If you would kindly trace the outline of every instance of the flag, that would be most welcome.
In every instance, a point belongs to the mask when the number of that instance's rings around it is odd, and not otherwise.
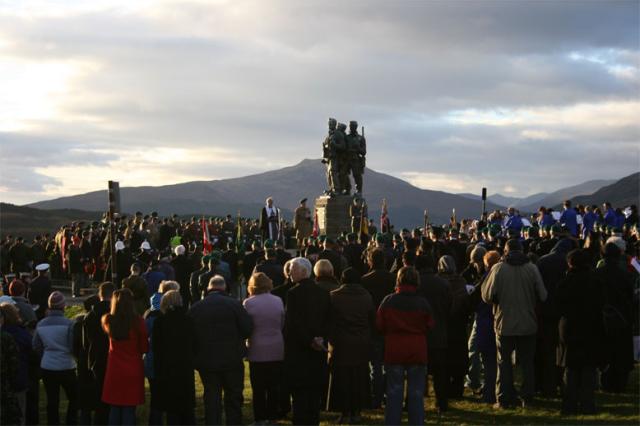
[[[315,209],[314,212],[314,219],[312,236],[316,239],[319,235],[319,226],[317,209]]]
[[[386,233],[390,231],[390,220],[389,222],[387,203],[386,199],[383,199],[382,204],[381,212],[380,225],[380,232],[382,233]]]
[[[205,220],[204,215],[201,220],[201,224],[203,235],[203,255],[206,255],[212,252],[213,247],[210,236],[208,226]]]

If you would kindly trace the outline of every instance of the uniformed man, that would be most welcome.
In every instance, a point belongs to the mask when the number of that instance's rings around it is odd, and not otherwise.
[[[340,187],[341,191],[338,193],[349,195],[351,190],[351,182],[349,176],[350,167],[349,160],[349,155],[347,150],[346,133],[347,126],[343,123],[338,123],[336,131],[334,135],[336,141],[335,145],[337,149],[338,161],[338,168]]]
[[[345,149],[344,137],[337,132],[337,121],[333,118],[329,118],[328,125],[329,128],[328,133],[323,144],[323,158],[322,162],[327,165],[327,177],[328,189],[326,193],[329,194],[340,193],[341,189],[339,175],[340,168],[339,167],[339,153]]]
[[[364,167],[365,169],[366,141],[364,136],[358,134],[358,125],[357,121],[350,121],[349,126],[349,133],[346,137],[346,143],[348,159],[348,165],[354,180],[357,195],[362,194]]]
[[[309,237],[312,232],[312,221],[310,209],[306,206],[307,198],[302,198],[304,199],[300,200],[299,207],[296,208],[294,217],[293,226],[296,232],[297,247],[299,251],[303,249],[303,243],[304,239]]]

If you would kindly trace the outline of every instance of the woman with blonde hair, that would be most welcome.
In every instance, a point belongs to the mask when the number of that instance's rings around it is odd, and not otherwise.
[[[152,344],[156,392],[158,407],[167,412],[167,425],[195,424],[195,403],[194,356],[196,345],[196,338],[194,325],[192,319],[187,315],[181,295],[178,289],[173,289],[163,294],[160,304],[161,315],[157,317],[154,323],[151,340]]]
[[[253,394],[254,423],[272,421],[278,417],[278,398],[281,379],[282,364],[284,357],[284,343],[282,331],[284,324],[284,307],[281,299],[270,293],[273,288],[273,283],[265,273],[254,273],[249,280],[248,290],[250,297],[244,301],[244,306],[251,317],[254,325],[253,332],[247,342],[248,352],[248,357],[250,364],[250,378]]]

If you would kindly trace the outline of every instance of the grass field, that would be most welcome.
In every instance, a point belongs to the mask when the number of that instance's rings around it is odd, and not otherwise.
[[[640,425],[640,366],[636,366],[630,377],[627,393],[613,394],[598,392],[596,396],[596,403],[599,411],[598,415],[561,417],[559,413],[560,407],[560,399],[536,399],[531,407],[510,410],[496,411],[490,406],[481,402],[467,390],[463,399],[450,401],[450,411],[441,416],[437,415],[434,407],[433,388],[429,392],[430,397],[425,399],[426,424],[500,424],[554,424],[559,425],[582,424],[605,424],[610,425],[629,424]],[[245,380],[243,414],[244,424],[251,424],[253,419],[250,388],[248,364],[245,369]],[[203,387],[196,373],[196,418],[199,424],[204,424],[204,409],[202,401]],[[384,410],[365,410],[363,414],[363,424],[384,424]],[[40,402],[40,422],[46,424],[46,398],[44,389],[41,385]],[[147,424],[148,416],[148,406],[144,405],[137,408],[137,424]],[[326,425],[334,423],[339,413],[321,413],[321,424]],[[62,401],[61,415],[66,407],[66,401]],[[148,405],[149,399],[149,390],[146,386],[146,399]],[[287,424],[291,421],[283,421],[282,424]]]

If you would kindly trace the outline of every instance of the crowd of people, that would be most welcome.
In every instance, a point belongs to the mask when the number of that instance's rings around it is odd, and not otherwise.
[[[282,239],[262,239],[257,221],[226,218],[203,220],[140,214],[116,221],[115,232],[116,271],[111,271],[109,227],[105,222],[77,223],[62,227],[53,237],[39,236],[29,246],[20,238],[6,238],[2,245],[3,294],[0,298],[2,337],[2,424],[39,424],[40,380],[45,386],[47,424],[59,424],[61,387],[68,400],[66,424],[135,424],[137,406],[149,403],[149,424],[197,424],[195,370],[203,384],[204,424],[241,424],[246,360],[249,368],[254,424],[266,424],[290,418],[293,424],[318,424],[321,411],[336,412],[336,423],[360,424],[364,409],[384,410],[385,424],[400,424],[403,409],[407,409],[409,425],[425,422],[425,398],[432,398],[439,414],[449,411],[449,401],[462,398],[466,387],[480,401],[501,411],[534,404],[536,395],[562,398],[558,409],[564,415],[596,413],[595,391],[625,392],[634,363],[634,336],[638,335],[640,248],[637,211],[633,205],[625,214],[605,202],[603,214],[596,206],[585,208],[566,202],[559,216],[542,207],[536,216],[524,219],[512,208],[482,218],[395,232],[389,227],[333,237],[306,237],[294,256]],[[70,298],[82,298],[84,312],[69,319],[64,314]],[[71,278],[71,297],[54,290],[50,278]],[[522,370],[519,390],[514,385],[514,367]],[[145,401],[145,379],[150,392],[150,401]],[[86,291],[93,281],[98,294]]]

